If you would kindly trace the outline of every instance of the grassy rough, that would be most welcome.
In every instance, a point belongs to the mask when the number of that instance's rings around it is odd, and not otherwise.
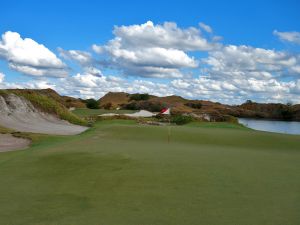
[[[0,89],[0,96],[5,96],[9,94],[7,90]]]
[[[167,142],[168,127],[138,125],[133,121],[98,121],[93,128],[80,135],[64,137],[49,136],[37,138],[30,149],[23,151],[8,152],[0,154],[0,224],[27,225],[63,225],[67,224],[78,225],[97,225],[101,224],[114,225],[132,225],[136,224],[151,225],[209,225],[224,225],[241,224],[246,225],[261,224],[268,225],[299,224],[300,218],[300,163],[300,136],[287,135],[253,131],[237,125],[225,123],[194,123],[182,126],[171,126],[171,143]]]
[[[12,133],[14,131],[12,130],[11,129],[0,126],[0,134]]]

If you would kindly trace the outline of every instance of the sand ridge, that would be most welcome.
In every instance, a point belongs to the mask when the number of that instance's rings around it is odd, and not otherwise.
[[[45,134],[62,135],[73,135],[78,134],[86,130],[88,128],[81,126],[72,124],[66,121],[60,119],[50,114],[42,112],[34,107],[29,101],[22,97],[18,96],[14,94],[9,94],[7,97],[0,96],[0,125],[7,128],[22,132],[41,133]]]

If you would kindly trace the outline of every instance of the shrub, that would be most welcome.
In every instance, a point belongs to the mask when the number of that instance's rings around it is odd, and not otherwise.
[[[133,102],[128,104],[122,105],[122,109],[131,110],[139,110],[140,109],[136,102]]]
[[[130,100],[140,101],[143,100],[148,100],[150,98],[149,94],[146,93],[142,94],[137,94],[139,93],[130,95]]]
[[[186,124],[193,121],[193,118],[190,116],[180,115],[176,115],[171,118],[171,122],[177,124],[177,125],[181,125]]]
[[[159,112],[163,109],[167,107],[163,104],[158,102],[151,102],[145,101],[147,102],[141,102],[141,109],[147,110],[153,112]]]
[[[163,108],[167,107],[163,104],[158,102],[142,101],[143,102],[132,102],[128,104],[122,106],[123,109],[132,110],[147,110],[153,112],[160,112]]]
[[[4,96],[8,95],[8,91],[4,90],[0,90],[0,96]]]
[[[187,106],[191,108],[197,109],[201,109],[202,108],[202,104],[199,102],[189,102],[185,104]]]
[[[90,109],[99,109],[99,103],[94,99],[87,99],[86,101],[85,99],[86,105],[86,107]]]
[[[279,111],[281,115],[284,120],[292,120],[293,116],[292,106],[290,105],[285,105],[287,106],[282,106],[279,110]]]

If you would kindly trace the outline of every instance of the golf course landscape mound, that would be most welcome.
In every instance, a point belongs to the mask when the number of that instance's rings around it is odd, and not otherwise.
[[[86,127],[73,124],[54,115],[43,111],[35,106],[28,100],[24,96],[19,96],[13,93],[5,93],[4,95],[0,95],[0,125],[4,127],[12,129],[16,131],[36,133],[50,134],[59,135],[71,135],[78,134],[86,130]],[[74,114],[73,117],[69,115],[69,118],[77,118]],[[80,121],[79,117],[77,121]]]

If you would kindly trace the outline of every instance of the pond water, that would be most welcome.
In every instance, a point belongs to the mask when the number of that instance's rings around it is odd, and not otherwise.
[[[265,131],[272,132],[281,133],[292,134],[296,134],[300,135],[300,122],[282,121],[274,121],[257,119],[239,118],[238,120],[240,124],[242,124],[246,126],[255,130]]]

